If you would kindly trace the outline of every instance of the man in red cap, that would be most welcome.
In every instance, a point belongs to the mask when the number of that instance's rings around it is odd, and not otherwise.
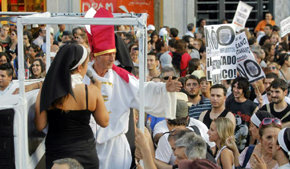
[[[114,65],[116,52],[114,30],[114,26],[110,25],[87,25],[86,28],[90,46],[91,47],[93,62],[89,63],[88,67],[88,71],[91,71],[94,78],[102,82],[102,86],[101,91],[108,111],[110,112],[110,119],[109,126],[105,128],[98,126],[91,128],[96,131],[96,146],[100,164],[99,168],[106,169],[114,169],[118,168],[123,169],[129,169],[131,165],[132,159],[130,148],[127,139],[125,135],[128,130],[128,127],[130,108],[139,108],[139,80],[135,77],[125,70]],[[174,92],[179,91],[181,87],[181,83],[170,78],[166,84],[162,83],[157,83],[151,82],[145,83],[145,111],[155,116],[160,117],[162,116],[171,119],[175,118],[176,100]],[[100,8],[97,12],[92,8],[85,14],[87,18],[97,17],[108,18],[112,18],[113,16],[110,12],[103,8]],[[89,83],[89,79],[85,78],[85,82]]]

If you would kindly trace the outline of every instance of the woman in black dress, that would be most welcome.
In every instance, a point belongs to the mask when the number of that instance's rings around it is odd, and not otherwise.
[[[109,122],[109,115],[104,104],[100,89],[101,85],[99,82],[90,85],[86,85],[81,82],[87,71],[88,53],[84,46],[76,44],[68,44],[61,47],[50,67],[43,84],[42,88],[39,92],[36,103],[36,113],[35,118],[36,128],[41,131],[48,125],[48,131],[45,144],[46,148],[46,168],[50,169],[54,160],[65,158],[73,158],[77,160],[83,165],[85,169],[98,169],[98,160],[93,133],[89,125],[89,122],[92,114],[98,124],[102,127],[106,127]]]

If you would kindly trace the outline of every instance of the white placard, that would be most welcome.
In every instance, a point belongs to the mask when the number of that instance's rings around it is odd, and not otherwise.
[[[213,82],[213,84],[220,83],[220,79],[221,80],[233,79],[237,77],[236,63],[235,40],[235,28],[233,24],[224,24],[220,25],[209,25],[205,26],[206,49],[207,60],[206,62],[207,68],[206,72],[207,80]]]
[[[280,22],[280,26],[281,30],[280,33],[281,31],[281,37],[283,37],[289,33],[290,33],[290,16]]]
[[[241,76],[247,78],[250,83],[258,80],[265,77],[265,75],[263,71],[259,65],[256,61],[253,54],[250,49],[245,32],[239,33],[241,34],[236,35],[236,47],[237,65],[237,69],[240,75]]]
[[[245,25],[248,18],[252,9],[253,9],[253,7],[241,1],[239,1],[239,3],[233,20],[232,23],[233,24],[236,26],[236,31],[238,32],[240,30],[245,28]]]

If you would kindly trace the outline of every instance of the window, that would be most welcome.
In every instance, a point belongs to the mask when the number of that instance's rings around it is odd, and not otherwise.
[[[221,24],[223,19],[227,19],[228,22],[231,23],[234,17],[237,6],[239,2],[239,0],[197,0],[196,3],[196,11],[197,21],[202,18],[203,18],[207,20],[207,25],[216,24]],[[246,26],[247,28],[248,26],[252,32],[258,23],[260,20],[264,19],[265,13],[269,12],[273,14],[274,16],[273,9],[273,1],[267,0],[243,0],[243,2],[244,2],[253,7],[253,8],[247,21]],[[197,22],[197,26],[199,26],[198,24]]]

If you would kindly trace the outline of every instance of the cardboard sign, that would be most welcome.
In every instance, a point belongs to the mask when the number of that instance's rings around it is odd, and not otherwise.
[[[237,77],[236,63],[235,40],[235,28],[233,24],[224,24],[220,25],[209,25],[205,26],[206,49],[206,53],[207,57],[206,64],[207,67],[206,72],[207,80],[213,82],[213,84],[220,83],[221,80],[233,79]]]
[[[290,16],[280,22],[281,32],[281,37],[283,37],[289,33],[290,33]]]
[[[237,35],[235,40],[236,42],[236,47],[237,65],[237,69],[240,75],[241,76],[247,78],[249,81],[251,83],[265,77],[265,75],[259,64],[256,61],[253,54],[250,49],[245,32],[243,32]]]
[[[109,10],[113,13],[125,13],[125,11],[137,13],[147,13],[148,15],[147,25],[148,24],[153,24],[154,26],[154,0],[80,0],[81,10],[81,12],[85,12],[89,10],[92,6],[93,7],[97,10],[98,8],[103,7]]]
[[[245,25],[248,18],[253,7],[241,1],[239,1],[239,3],[233,20],[232,25],[233,23],[236,27],[236,31],[238,32],[240,30],[245,28]]]

